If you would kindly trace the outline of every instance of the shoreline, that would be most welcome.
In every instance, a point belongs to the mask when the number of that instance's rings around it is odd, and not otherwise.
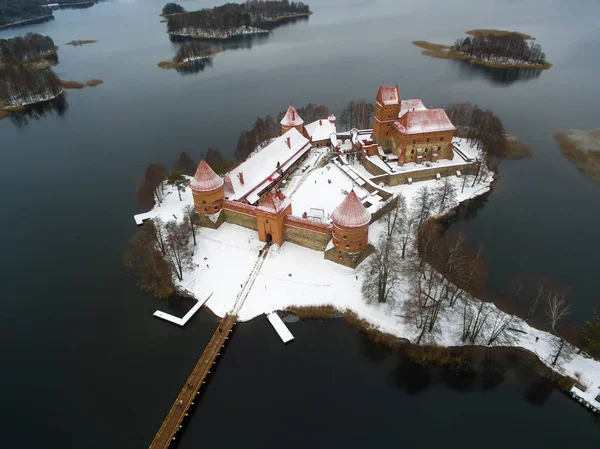
[[[49,15],[37,17],[37,18],[26,19],[21,21],[14,22],[4,25],[0,25],[0,30],[8,29],[14,27],[25,26],[34,24],[43,23],[47,21],[54,20],[55,18],[53,14],[49,14]]]
[[[560,151],[565,157],[570,162],[587,178],[596,183],[600,183],[600,129],[586,130],[568,129],[554,133],[553,137],[558,146]]]
[[[492,68],[499,68],[504,69],[513,68],[546,70],[552,67],[552,65],[549,61],[542,64],[512,63],[501,63],[479,59],[462,53],[450,50],[451,47],[446,45],[433,43],[426,41],[412,41],[412,44],[423,49],[421,53],[423,55],[441,59],[465,60],[473,64],[477,64]]]

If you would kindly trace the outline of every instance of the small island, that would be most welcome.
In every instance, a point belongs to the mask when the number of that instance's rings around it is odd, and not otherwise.
[[[158,63],[158,67],[165,69],[175,68],[175,69],[190,65],[197,61],[209,59],[220,51],[212,48],[198,41],[191,41],[183,44],[178,50],[174,58],[170,61],[163,61]]]
[[[561,131],[554,134],[554,139],[559,145],[560,151],[588,178],[596,182],[600,182],[600,129],[586,130],[581,130],[572,129]]]
[[[83,45],[96,43],[99,41],[97,40],[74,40],[69,42],[65,44],[67,45],[76,46],[81,46]]]
[[[0,119],[9,117],[12,112],[22,111],[28,106],[53,100],[62,95],[65,89],[80,88],[102,84],[102,80],[92,79],[83,84],[71,81],[62,80],[49,68],[58,62],[57,53],[58,49],[51,37],[29,32],[26,36],[0,40]]]
[[[476,29],[465,32],[471,36],[458,40],[451,46],[423,41],[412,41],[414,45],[423,48],[422,55],[443,59],[452,59],[465,60],[475,64],[479,64],[495,68],[511,68],[548,69],[553,65],[547,61],[540,45],[532,42],[535,38],[527,34],[513,31]]]
[[[306,17],[311,14],[309,6],[301,2],[275,1],[266,2],[255,0],[250,0],[244,3],[229,3],[209,9],[187,12],[181,12],[167,15],[163,13],[168,19],[167,26],[168,34],[172,40],[185,39],[228,39],[238,36],[269,33],[269,29],[278,24],[301,17]]]

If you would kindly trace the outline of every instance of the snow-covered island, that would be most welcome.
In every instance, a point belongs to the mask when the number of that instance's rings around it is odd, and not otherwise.
[[[561,295],[543,290],[533,304],[552,316],[550,333],[532,327],[523,319],[506,313],[472,293],[484,277],[480,253],[471,253],[463,237],[441,238],[439,222],[463,203],[490,193],[495,175],[489,165],[492,150],[477,139],[454,137],[455,128],[442,109],[428,109],[417,99],[400,100],[398,86],[380,87],[377,95],[373,129],[337,132],[334,115],[306,125],[291,104],[281,121],[281,134],[222,177],[217,175],[205,161],[201,161],[193,178],[175,174],[154,185],[156,204],[150,211],[133,217],[141,227],[126,253],[129,269],[141,263],[140,287],[152,292],[161,278],[198,300],[208,298],[206,304],[219,318],[232,313],[242,322],[283,310],[316,316],[345,316],[381,341],[405,341],[430,348],[450,348],[474,346],[518,348],[538,358],[570,392],[593,411],[600,411],[600,363],[573,347],[555,328],[568,309]],[[150,265],[144,262],[146,256],[154,259]]]
[[[457,39],[453,46],[433,43],[426,41],[412,41],[414,45],[423,48],[422,55],[443,59],[452,59],[465,60],[470,62],[496,68],[511,68],[548,69],[553,65],[546,60],[540,45],[533,43],[533,37],[523,33],[511,31],[478,29],[466,32],[471,36],[463,39]]]
[[[261,2],[251,0],[241,4],[229,3],[209,9],[203,9],[198,11],[184,12],[168,16],[167,25],[167,32],[173,40],[192,38],[197,39],[228,39],[239,36],[262,34],[268,34],[271,27],[284,22],[311,15],[308,5],[298,2],[277,1]]]

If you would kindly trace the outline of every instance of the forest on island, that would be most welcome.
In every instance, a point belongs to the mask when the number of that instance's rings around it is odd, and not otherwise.
[[[545,54],[539,44],[529,43],[523,37],[520,33],[505,33],[500,35],[488,34],[479,34],[461,39],[457,39],[455,43],[449,50],[467,55],[473,58],[494,63],[531,64],[542,65],[546,63],[546,59]]]
[[[29,33],[23,37],[18,37],[0,40],[0,101],[6,106],[16,106],[35,103],[56,97],[63,90],[61,81],[55,73],[49,69],[41,70],[31,64],[36,61],[53,54],[57,48],[50,37],[33,33]]]
[[[275,1],[249,0],[244,3],[229,3],[209,9],[187,12],[169,16],[167,26],[167,30],[170,35],[195,35],[207,37],[230,37],[237,34],[244,34],[239,31],[250,28],[261,31],[266,23],[283,17],[309,13],[309,6],[301,2],[290,2],[287,0]]]
[[[80,0],[0,0],[0,27],[24,21],[36,19],[47,20],[54,18],[53,11],[47,4],[56,4],[60,7],[77,8],[84,8],[92,6],[97,0],[90,0],[88,1]]]
[[[23,37],[18,36],[8,39],[0,39],[0,61],[9,64],[17,64],[38,59],[53,52],[57,49],[52,38],[35,33],[28,33]]]

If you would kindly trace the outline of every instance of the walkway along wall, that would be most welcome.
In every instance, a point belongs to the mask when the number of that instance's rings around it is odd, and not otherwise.
[[[223,206],[224,220],[229,223],[235,224],[243,227],[257,231],[258,227],[256,217],[256,207],[241,203],[228,200],[223,200]]]

